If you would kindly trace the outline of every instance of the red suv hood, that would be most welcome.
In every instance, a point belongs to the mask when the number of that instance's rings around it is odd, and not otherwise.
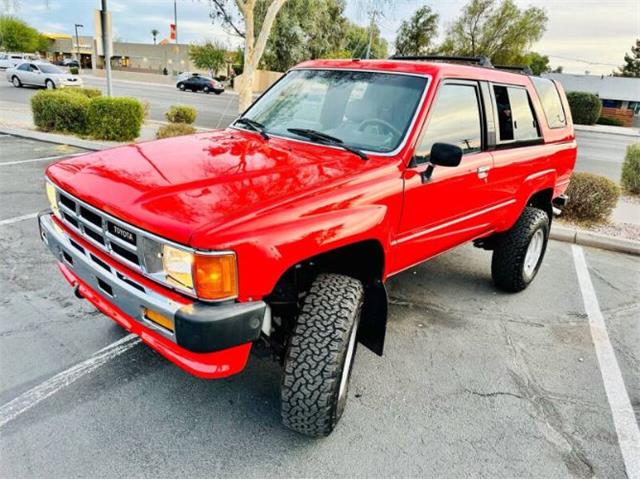
[[[322,146],[295,142],[295,150],[291,150],[292,141],[274,138],[267,141],[252,133],[229,129],[225,130],[138,144],[134,144],[63,160],[48,167],[47,176],[63,189],[92,205],[125,221],[161,236],[188,245],[192,234],[200,228],[211,228],[223,223],[276,205],[316,190],[363,168],[363,160],[350,153]]]

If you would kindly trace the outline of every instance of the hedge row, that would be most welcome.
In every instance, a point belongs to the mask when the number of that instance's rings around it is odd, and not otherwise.
[[[602,116],[597,119],[596,123],[601,125],[620,126],[624,126],[624,123],[620,120],[616,118]]]
[[[593,125],[599,118],[602,110],[602,105],[598,96],[587,92],[567,92],[567,98],[574,123],[576,124]]]
[[[139,136],[144,117],[144,108],[141,102],[132,98],[123,97],[113,98],[101,97],[101,91],[97,89],[75,89],[45,90],[36,93],[31,100],[31,106],[35,125],[43,131],[56,131],[76,134],[102,140],[130,141]]]

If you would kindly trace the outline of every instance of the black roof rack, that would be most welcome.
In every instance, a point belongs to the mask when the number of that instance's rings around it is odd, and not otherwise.
[[[395,60],[418,61],[434,61],[453,62],[477,64],[477,65],[485,67],[493,67],[488,57],[484,56],[469,57],[465,56],[451,56],[435,55],[413,56],[392,55],[389,59]]]
[[[528,75],[533,75],[533,71],[531,69],[528,65],[495,65],[494,68],[497,69],[511,71]]]

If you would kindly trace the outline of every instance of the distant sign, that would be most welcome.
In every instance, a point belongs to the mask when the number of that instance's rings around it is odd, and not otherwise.
[[[171,40],[175,40],[176,38],[176,25],[172,23],[171,25],[170,23],[170,38]]]
[[[95,34],[97,55],[102,56],[104,55],[103,36],[103,31],[101,17],[101,10],[95,10]],[[113,53],[113,48],[111,24],[111,12],[107,12],[106,19],[106,31],[109,33],[108,37],[110,41],[109,48],[109,52]]]

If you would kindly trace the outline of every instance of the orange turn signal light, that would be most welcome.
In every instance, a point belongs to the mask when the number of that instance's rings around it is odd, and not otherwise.
[[[196,293],[199,298],[210,300],[217,300],[228,299],[236,297],[238,293],[238,282],[236,257],[234,253],[209,255],[196,254],[193,267]]]
[[[174,331],[174,325],[172,319],[169,318],[153,310],[145,308],[144,311],[144,316],[149,320],[163,327],[172,332]]]

